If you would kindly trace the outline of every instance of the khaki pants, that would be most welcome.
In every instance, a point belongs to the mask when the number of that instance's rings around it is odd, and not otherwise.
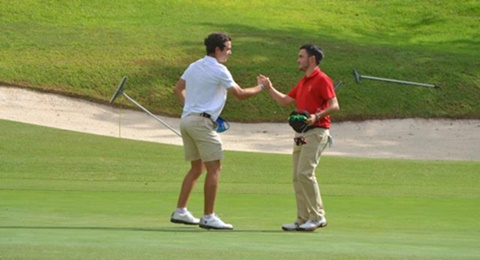
[[[328,143],[329,139],[329,130],[322,128],[315,128],[303,134],[306,144],[298,146],[294,143],[293,152],[293,184],[295,192],[297,208],[297,223],[301,224],[309,220],[320,220],[325,214],[321,197],[320,191],[315,174],[315,170],[320,160],[321,155]],[[296,137],[303,136],[300,134],[296,134]]]
[[[197,115],[190,115],[180,119],[180,129],[184,146],[185,160],[188,161],[194,161],[200,159],[204,162],[207,162],[224,159],[223,144],[217,132],[215,131],[217,124],[209,118],[207,118]]]

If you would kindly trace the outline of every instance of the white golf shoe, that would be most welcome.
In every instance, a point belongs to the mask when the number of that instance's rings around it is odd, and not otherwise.
[[[282,225],[282,230],[287,231],[295,231],[299,230],[299,228],[300,224],[296,222],[288,224],[286,224]]]
[[[191,225],[198,225],[200,221],[199,219],[194,217],[189,211],[187,211],[184,213],[179,213],[176,211],[174,211],[171,216],[171,220],[169,220],[173,223]]]
[[[233,225],[224,223],[221,219],[214,215],[214,216],[208,219],[204,218],[202,218],[201,217],[199,226],[202,228],[206,229],[210,229],[229,230],[233,230]]]
[[[318,220],[309,220],[305,223],[301,225],[300,225],[298,230],[303,231],[314,231],[318,228],[321,228],[327,226],[327,222],[326,218],[323,217],[322,219]]]

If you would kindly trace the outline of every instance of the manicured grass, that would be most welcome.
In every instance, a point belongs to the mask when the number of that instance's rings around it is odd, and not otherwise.
[[[46,259],[236,259],[290,259],[311,258],[336,259],[475,259],[480,253],[478,246],[480,231],[478,223],[480,196],[478,162],[388,160],[324,157],[317,174],[321,188],[330,226],[314,233],[282,232],[279,225],[295,219],[294,199],[290,179],[290,155],[227,152],[222,177],[216,212],[236,227],[232,232],[205,231],[200,228],[171,224],[168,217],[175,206],[180,184],[189,164],[183,161],[182,147],[83,134],[0,120],[0,220],[0,258],[11,259],[25,258]],[[202,180],[197,186],[188,208],[199,216],[202,211]]]
[[[203,38],[213,31],[225,31],[233,37],[233,55],[227,63],[237,82],[244,87],[255,85],[255,75],[262,73],[271,77],[276,87],[286,93],[302,76],[295,64],[299,46],[309,42],[320,45],[327,53],[321,68],[335,80],[344,82],[337,92],[341,107],[334,120],[355,120],[376,118],[437,117],[462,118],[480,118],[480,76],[478,68],[480,59],[478,30],[480,6],[479,1],[388,1],[323,1],[316,3],[304,0],[290,1],[271,0],[261,1],[232,1],[219,3],[205,0],[155,0],[133,1],[124,0],[84,1],[48,1],[26,0],[22,1],[2,1],[0,12],[0,82],[107,102],[124,75],[130,77],[125,91],[155,113],[178,116],[182,109],[172,91],[172,87],[188,64],[204,55]],[[239,102],[230,97],[223,116],[232,121],[284,121],[292,107],[280,108],[268,95],[262,94],[250,100]],[[365,80],[359,84],[355,83],[352,72],[355,67],[361,74],[441,85],[440,90],[422,88]],[[118,99],[118,105],[134,106],[124,99]]]

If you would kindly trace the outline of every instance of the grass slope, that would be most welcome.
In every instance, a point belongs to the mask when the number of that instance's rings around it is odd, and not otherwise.
[[[172,87],[188,64],[204,55],[203,39],[209,33],[222,30],[233,36],[233,55],[227,64],[238,83],[244,87],[253,86],[258,73],[269,75],[278,89],[287,92],[302,76],[295,64],[299,46],[310,41],[324,48],[326,56],[321,68],[335,80],[345,82],[337,92],[342,110],[334,116],[336,121],[381,118],[427,117],[480,118],[480,107],[477,102],[480,97],[479,50],[480,39],[478,31],[480,3],[474,0],[460,2],[444,1],[322,1],[312,5],[311,1],[300,0],[287,2],[278,0],[214,2],[205,0],[155,0],[133,1],[124,0],[80,1],[0,1],[0,81],[7,84],[57,92],[103,102],[107,102],[123,76],[129,77],[126,91],[139,102],[156,113],[179,116],[182,108],[173,94]],[[292,107],[282,108],[276,105],[267,94],[242,102],[237,102],[230,98],[224,112],[226,118],[237,121],[283,121]],[[355,83],[352,72],[355,67],[361,74],[426,83],[439,84],[443,89],[436,90],[365,80],[359,84]],[[132,107],[125,99],[119,99],[120,104]]]
[[[222,177],[216,212],[236,227],[233,232],[204,231],[196,227],[179,226],[169,223],[169,216],[175,205],[181,180],[189,165],[182,160],[182,147],[82,134],[0,120],[0,247],[0,258],[71,259],[85,258],[106,259],[163,259],[184,258],[207,259],[297,259],[302,258],[345,259],[475,259],[480,253],[478,247],[480,228],[478,224],[480,199],[478,162],[386,160],[324,157],[318,173],[330,226],[314,233],[282,232],[279,226],[295,218],[294,200],[290,179],[290,155],[227,152]],[[198,183],[188,208],[198,215],[202,212],[202,183]]]

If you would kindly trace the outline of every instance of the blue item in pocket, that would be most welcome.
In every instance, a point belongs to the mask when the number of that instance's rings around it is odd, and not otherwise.
[[[218,125],[217,129],[216,127],[216,132],[221,133],[229,129],[230,127],[228,122],[222,118],[220,117],[218,117],[216,121],[216,122]]]

